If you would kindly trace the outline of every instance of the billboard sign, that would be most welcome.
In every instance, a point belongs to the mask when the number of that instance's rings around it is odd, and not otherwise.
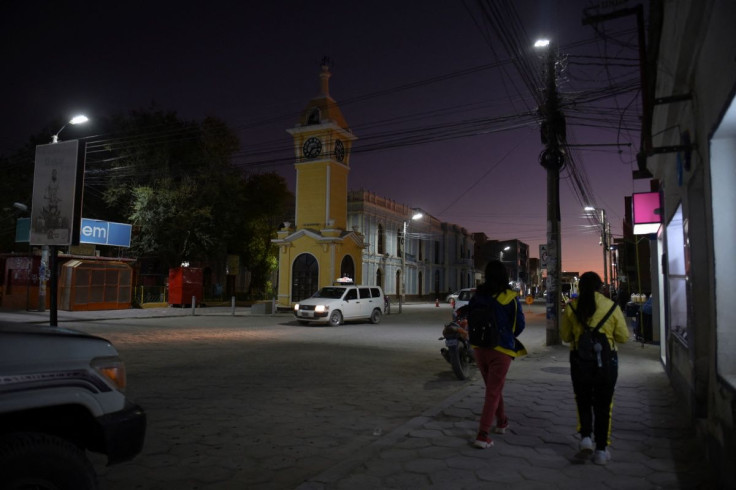
[[[75,140],[36,146],[31,218],[30,245],[69,245],[76,242],[79,219],[81,215],[81,198],[83,166],[80,162],[79,142]]]

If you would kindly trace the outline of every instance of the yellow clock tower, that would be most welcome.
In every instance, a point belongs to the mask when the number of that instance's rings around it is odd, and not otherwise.
[[[365,247],[363,235],[353,230],[347,231],[347,193],[350,156],[353,142],[357,139],[350,130],[336,102],[329,96],[329,79],[331,75],[326,58],[322,64],[320,76],[321,94],[309,101],[294,128],[287,130],[292,137],[295,151],[296,191],[295,224],[285,223],[273,242],[279,246],[279,273],[278,302],[280,306],[289,306],[313,294],[321,287],[332,284],[338,278],[349,278],[358,284],[362,283],[362,251]]]

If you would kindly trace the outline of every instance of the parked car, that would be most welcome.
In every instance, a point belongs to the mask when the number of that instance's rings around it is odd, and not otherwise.
[[[476,288],[467,288],[465,289],[461,289],[458,293],[458,297],[453,306],[453,311],[457,311],[460,308],[468,304],[470,300],[474,295],[476,291]]]
[[[125,366],[116,349],[107,340],[70,329],[19,324],[0,324],[0,487],[16,489],[69,489],[90,490],[98,487],[94,468],[86,455],[86,451],[106,454],[108,465],[129,460],[142,450],[146,427],[145,412],[125,396],[126,375]]]
[[[301,324],[320,323],[327,323],[333,326],[338,326],[346,320],[367,320],[371,323],[376,324],[380,322],[384,304],[384,295],[382,289],[377,286],[336,285],[321,288],[316,294],[309,298],[301,301],[294,305],[294,315]]]
[[[457,291],[452,293],[447,296],[445,301],[448,303],[452,303],[452,302],[457,300],[459,293],[459,291]]]

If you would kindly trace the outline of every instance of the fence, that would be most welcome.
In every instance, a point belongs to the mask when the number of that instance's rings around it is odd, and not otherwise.
[[[135,302],[142,306],[149,304],[167,304],[168,291],[165,286],[139,286],[135,288]]]

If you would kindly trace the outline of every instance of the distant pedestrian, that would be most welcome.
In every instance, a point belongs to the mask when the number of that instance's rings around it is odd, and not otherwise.
[[[490,432],[501,434],[505,433],[509,425],[502,394],[507,372],[513,359],[526,353],[524,346],[515,338],[525,329],[525,319],[517,293],[509,288],[509,277],[505,266],[499,261],[490,261],[485,268],[485,283],[479,286],[476,293],[468,304],[468,311],[472,312],[474,308],[482,308],[493,304],[499,332],[499,341],[497,347],[483,347],[473,346],[476,363],[485,383],[485,398],[477,437],[473,444],[475,447],[483,449],[493,446],[493,442],[489,435]]]
[[[595,464],[606,464],[610,459],[610,453],[607,448],[610,444],[612,422],[611,418],[613,398],[618,372],[617,343],[624,343],[628,340],[629,334],[625,319],[619,306],[599,292],[603,285],[599,276],[593,272],[586,272],[581,277],[579,284],[579,297],[570,302],[570,306],[564,312],[560,326],[561,340],[571,343],[570,361],[572,382],[576,400],[578,419],[577,429],[580,435],[579,451],[576,455],[577,459],[586,460],[592,457]],[[580,337],[585,328],[591,329],[601,324],[599,331],[605,338],[610,348],[610,355],[602,363],[600,358],[591,360],[584,360],[577,350]]]

